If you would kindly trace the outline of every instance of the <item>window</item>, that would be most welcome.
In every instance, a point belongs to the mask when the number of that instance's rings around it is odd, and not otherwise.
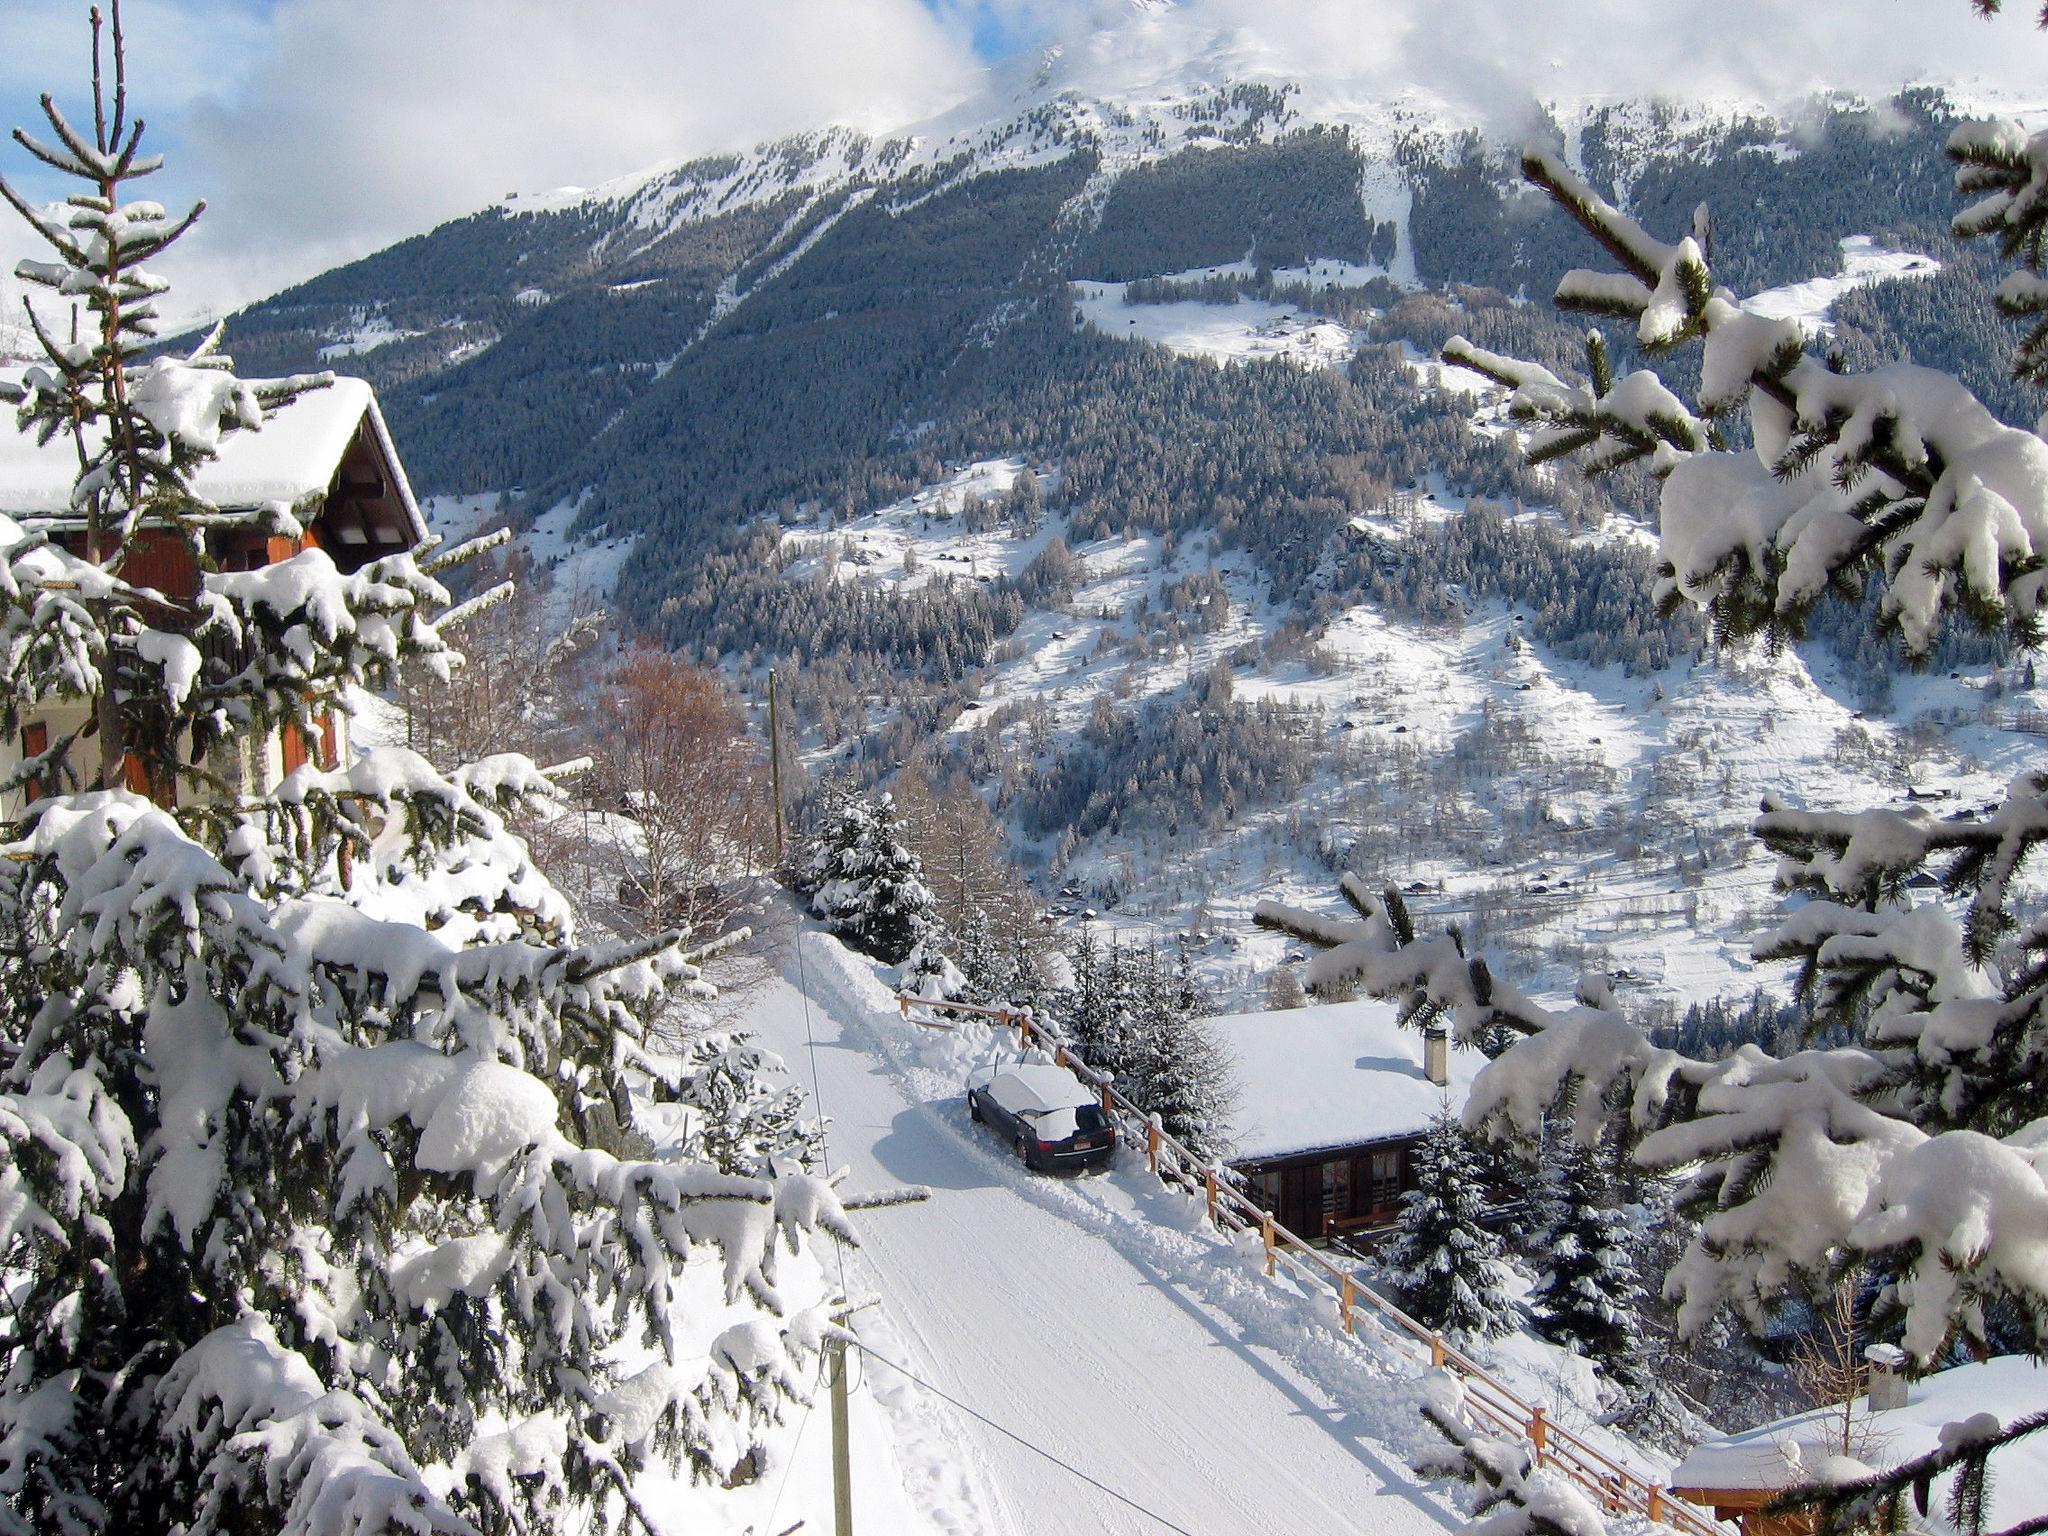
[[[1350,1214],[1351,1198],[1351,1161],[1347,1156],[1322,1164],[1322,1188],[1321,1211],[1326,1223],[1344,1218]]]
[[[1369,1155],[1370,1203],[1376,1207],[1397,1203],[1401,1190],[1401,1151],[1397,1148],[1373,1150]]]
[[[38,757],[49,750],[49,730],[46,722],[37,721],[26,723],[21,732],[21,752],[23,759]],[[46,774],[37,774],[26,781],[23,788],[26,803],[33,803],[49,792],[49,780]]]

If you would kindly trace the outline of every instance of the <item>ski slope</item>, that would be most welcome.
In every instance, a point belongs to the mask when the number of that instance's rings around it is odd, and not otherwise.
[[[1073,1181],[1028,1173],[967,1115],[951,1061],[984,1045],[972,1035],[928,1036],[900,1020],[872,969],[823,934],[804,932],[775,979],[752,995],[742,1022],[811,1083],[829,1119],[832,1165],[849,1168],[848,1191],[918,1183],[933,1191],[928,1203],[865,1212],[847,1290],[883,1299],[857,1326],[874,1349],[1039,1449],[1035,1450],[947,1406],[870,1359],[866,1383],[899,1418],[897,1465],[935,1531],[1030,1536],[1053,1530],[1224,1533],[1283,1530],[1390,1536],[1437,1536],[1463,1527],[1450,1505],[1409,1472],[1406,1457],[1427,1438],[1415,1414],[1413,1368],[1360,1351],[1330,1350],[1327,1306],[1285,1294],[1200,1223],[1196,1206],[1155,1186],[1137,1165]],[[1143,1514],[1054,1463],[1054,1457],[1143,1506]],[[828,1512],[786,1509],[784,1519],[813,1516],[822,1529]]]

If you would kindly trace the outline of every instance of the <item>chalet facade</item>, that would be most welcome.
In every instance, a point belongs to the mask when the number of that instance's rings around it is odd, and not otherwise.
[[[313,547],[322,548],[345,574],[419,543],[427,529],[372,391],[361,379],[340,378],[327,388],[307,392],[278,409],[257,432],[236,432],[223,439],[218,456],[200,467],[191,478],[197,496],[226,512],[251,512],[276,505],[288,508],[305,532],[295,539],[236,529],[215,533],[207,552],[220,570],[255,570]],[[40,448],[30,434],[0,429],[0,514],[18,521],[63,517],[68,511],[78,461],[67,439]],[[248,795],[267,794],[288,774],[311,759],[332,766],[347,752],[345,717],[329,715],[315,739],[296,729],[281,731],[228,767]],[[174,532],[145,530],[131,545],[122,571],[126,580],[179,599],[199,592],[201,569],[188,543]],[[0,742],[0,777],[81,725],[85,710],[78,707],[25,722],[18,739]],[[14,816],[40,792],[33,783],[23,791],[0,795],[0,817]],[[169,788],[149,785],[131,771],[130,789],[168,796]]]
[[[1204,1021],[1228,1059],[1238,1090],[1233,1167],[1244,1179],[1247,1193],[1290,1230],[1310,1241],[1369,1234],[1394,1222],[1406,1192],[1415,1187],[1414,1151],[1442,1107],[1458,1112],[1485,1057],[1399,1024],[1394,1006],[1376,1001],[1353,1002],[1228,1016]]]

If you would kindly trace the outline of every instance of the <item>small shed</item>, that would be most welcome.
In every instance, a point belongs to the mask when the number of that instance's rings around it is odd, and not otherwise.
[[[1939,1447],[1943,1426],[1989,1412],[2005,1426],[2048,1405],[2048,1367],[2023,1356],[2003,1356],[1957,1367],[1910,1382],[1893,1378],[1885,1362],[1873,1366],[1871,1395],[1857,1400],[1849,1419],[1849,1452],[1842,1450],[1842,1409],[1838,1404],[1783,1418],[1697,1445],[1670,1474],[1671,1492],[1740,1524],[1744,1536],[1802,1536],[1814,1528],[1810,1516],[1766,1516],[1763,1510],[1790,1486],[1863,1476],[1901,1465]],[[2000,1529],[2048,1516],[2048,1434],[2020,1440],[1995,1454],[1986,1529]],[[1947,1478],[1933,1487],[1928,1520],[1942,1530]]]
[[[1402,1194],[1415,1186],[1412,1152],[1442,1107],[1459,1113],[1484,1055],[1400,1025],[1393,1005],[1375,1000],[1223,1016],[1204,1021],[1228,1059],[1238,1088],[1232,1167],[1246,1179],[1247,1192],[1296,1234],[1310,1240],[1366,1232],[1389,1225],[1399,1213]]]

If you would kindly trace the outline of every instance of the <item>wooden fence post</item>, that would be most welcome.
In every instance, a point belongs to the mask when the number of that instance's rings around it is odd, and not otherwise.
[[[1351,1275],[1347,1273],[1342,1278],[1340,1306],[1340,1315],[1342,1326],[1348,1336],[1354,1332],[1353,1312],[1355,1283]]]
[[[1211,1164],[1205,1171],[1204,1176],[1208,1219],[1212,1226],[1220,1226],[1218,1204],[1218,1186],[1215,1166]]]
[[[1156,1119],[1149,1119],[1147,1125],[1147,1158],[1149,1171],[1156,1176],[1159,1170],[1159,1157],[1161,1134],[1160,1127]]]
[[[1545,1463],[1548,1434],[1548,1427],[1545,1411],[1541,1406],[1536,1406],[1532,1411],[1528,1426],[1528,1436],[1535,1450],[1537,1467],[1542,1467]]]
[[[1054,1064],[1059,1067],[1064,1068],[1068,1065],[1065,1046],[1061,1044],[1055,1046],[1054,1055]]]
[[[1663,1492],[1660,1485],[1652,1484],[1648,1488],[1647,1516],[1650,1521],[1657,1522],[1661,1520],[1663,1515]]]
[[[1275,1274],[1275,1242],[1274,1221],[1271,1213],[1262,1213],[1261,1226],[1265,1252],[1265,1273],[1270,1277]]]
[[[1440,1334],[1432,1333],[1429,1338],[1431,1361],[1432,1368],[1442,1368],[1446,1363],[1446,1352],[1443,1339]]]
[[[1101,1105],[1105,1118],[1114,1122],[1116,1111],[1113,1084],[1113,1079],[1106,1074],[1100,1086]]]

